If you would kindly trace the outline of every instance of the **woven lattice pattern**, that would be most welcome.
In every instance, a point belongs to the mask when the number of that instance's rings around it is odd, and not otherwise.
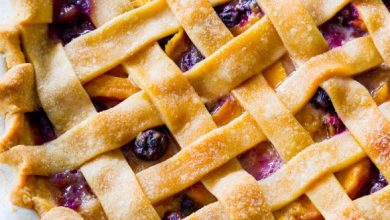
[[[153,206],[200,181],[218,200],[189,215],[187,219],[274,219],[274,213],[303,195],[307,196],[325,219],[385,219],[390,217],[390,190],[388,186],[373,194],[354,200],[347,195],[334,173],[368,157],[386,178],[390,181],[390,101],[378,106],[366,88],[351,77],[384,64],[390,65],[390,13],[381,0],[353,0],[367,28],[368,35],[354,39],[332,50],[318,28],[350,2],[346,0],[301,1],[297,0],[256,0],[266,14],[241,34],[234,36],[217,15],[213,7],[227,1],[187,0],[155,0],[146,4],[137,1],[131,6],[120,0],[111,1],[107,7],[98,8],[103,16],[92,15],[96,30],[75,39],[64,46],[54,43],[47,38],[47,24],[52,22],[51,12],[44,0],[29,4],[19,0],[16,9],[25,13],[19,18],[22,42],[26,58],[32,64],[26,64],[21,53],[10,61],[7,74],[0,83],[0,89],[22,91],[30,95],[23,98],[0,95],[6,113],[18,118],[37,107],[36,95],[56,130],[59,138],[38,146],[33,146],[30,141],[8,137],[6,145],[2,145],[1,161],[17,166],[21,176],[21,182],[15,190],[14,203],[33,206],[42,214],[48,211],[49,203],[40,200],[46,192],[33,190],[44,186],[33,176],[49,176],[67,170],[80,169],[97,198],[95,206],[102,207],[95,213],[80,213],[86,218],[102,215],[110,219],[159,219],[159,215]],[[119,148],[134,139],[141,131],[165,124],[182,149],[169,159],[138,172],[132,170]],[[326,91],[347,131],[321,142],[316,143],[295,116],[313,96],[319,87]],[[242,168],[236,157],[267,139],[273,145],[285,164],[270,177],[258,181]],[[182,29],[205,58],[184,74],[156,42]],[[243,109],[242,114],[223,126],[217,126],[204,104],[231,93]],[[264,71],[286,71],[283,67],[270,69],[270,65],[278,65],[285,54],[289,55],[296,69],[274,89],[266,79]],[[97,113],[88,94],[91,89],[98,96],[103,93],[127,99],[114,107],[102,112]],[[118,65],[123,66],[134,85],[102,75]],[[10,85],[11,70],[24,75],[20,86]],[[2,53],[21,49],[0,48]],[[31,81],[34,66],[36,86]],[[21,199],[27,190],[31,199]],[[7,42],[6,45],[18,45],[20,42]],[[16,35],[16,29],[6,31]],[[75,215],[64,210],[63,215]],[[42,6],[43,13],[35,13]],[[115,85],[123,90],[114,90]],[[17,133],[27,137],[27,133]]]

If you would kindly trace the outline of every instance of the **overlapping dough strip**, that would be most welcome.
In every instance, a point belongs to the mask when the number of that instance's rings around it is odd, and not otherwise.
[[[189,83],[178,68],[167,56],[158,45],[155,45],[139,54],[137,58],[125,63],[125,65],[132,77],[148,95],[158,109],[165,123],[169,128],[181,146],[185,148],[191,146],[190,144],[203,135],[217,128],[206,108]],[[172,190],[169,186],[177,185],[178,179],[172,179],[168,177],[173,173],[183,181],[190,183],[187,179],[191,180],[192,174],[199,173],[198,169],[212,162],[203,156],[198,156],[198,164],[193,163],[189,164],[185,162],[186,158],[191,157],[197,157],[192,152],[183,156],[174,163],[179,166],[169,167],[164,171],[165,177],[156,182],[154,178],[147,180],[138,180],[143,183],[148,183],[148,185],[141,185],[144,187],[153,186],[153,188],[144,188],[145,192],[153,203],[167,196],[177,192],[184,188],[179,188]],[[229,204],[227,207],[231,215],[238,217],[238,215],[247,218],[257,218],[270,215],[270,210],[262,209],[253,202],[243,207],[239,207]],[[253,198],[256,198],[257,204],[262,205],[264,201],[255,180],[249,174],[245,173],[243,178],[247,178],[245,182],[248,187],[252,184],[253,192]],[[219,200],[224,195],[229,195],[226,191],[222,192],[215,190],[211,190]],[[149,172],[141,176],[137,174],[137,177],[150,178],[150,174],[153,175],[153,169],[147,169]],[[242,200],[235,200],[234,202],[238,201],[242,204],[249,199],[243,197]],[[202,151],[208,151],[216,146],[209,145],[209,149],[205,149]],[[242,185],[238,181],[232,185]],[[155,190],[156,194],[151,194],[151,189]],[[247,206],[252,209],[246,210]],[[225,173],[230,173],[226,169]],[[215,156],[220,155],[216,152]],[[179,171],[180,175],[176,175]]]
[[[41,24],[35,25],[25,25],[22,29],[23,42],[26,52],[27,57],[34,66],[35,72],[37,90],[40,101],[48,116],[57,131],[61,134],[70,129],[82,121],[96,113],[95,109],[88,96],[74,72],[71,65],[66,57],[62,46],[51,42],[47,36],[47,25]]]
[[[18,144],[31,144],[31,138],[25,125],[25,118],[24,113],[29,112],[36,108],[37,103],[35,90],[34,73],[32,65],[25,63],[25,59],[20,47],[20,44],[18,35],[19,33],[15,28],[7,26],[0,26],[0,66],[1,70],[0,77],[0,123],[2,123],[1,127],[4,129],[0,136],[0,152],[3,152]]]
[[[112,220],[131,219],[160,219],[147,197],[143,193],[134,173],[129,166],[121,151],[117,150],[105,154],[97,158],[81,167],[81,171],[84,173],[89,185],[93,190],[103,207],[108,218]],[[117,201],[120,197],[121,201]]]
[[[51,170],[45,160],[40,161],[43,166],[31,169],[30,170],[30,174],[43,174],[54,173],[66,168],[73,168],[100,153],[115,148],[125,143],[133,138],[136,132],[142,129],[129,129],[135,132],[134,133],[130,132],[126,136],[120,132],[116,137],[118,138],[113,138],[113,134],[117,133],[118,129],[132,127],[127,124],[138,125],[143,125],[139,127],[152,127],[162,123],[159,118],[149,116],[156,116],[156,110],[143,97],[138,94],[130,98],[116,107],[100,114],[88,120],[90,124],[86,122],[69,131],[64,137],[60,136],[57,140],[47,144],[42,149],[52,149],[59,152],[57,155],[63,155],[59,158],[67,158],[69,157],[65,155],[70,153],[69,158],[73,158],[71,152],[77,151],[77,148],[84,148],[89,149],[85,155],[76,155],[78,162],[76,163],[68,162],[66,166],[64,163],[61,170],[61,164],[53,165],[53,169]],[[110,118],[115,118],[115,115],[123,117],[120,123],[118,122],[112,124],[115,126],[110,126],[107,132],[101,133],[99,131],[104,124],[104,120],[108,122]],[[95,143],[112,138],[112,143],[105,149]],[[91,137],[95,137],[95,140],[87,143],[82,137],[83,135]],[[69,140],[75,138],[80,141],[77,146],[73,146]],[[265,26],[264,21],[260,21],[258,26],[251,27],[254,29]],[[133,119],[128,121],[122,116],[122,114],[127,115]],[[225,70],[227,74],[232,73],[235,68]],[[130,113],[129,115],[123,112],[123,108],[128,108],[125,112]],[[98,126],[100,120],[103,120],[102,125]],[[74,149],[70,151],[65,149],[70,147]],[[14,151],[23,152],[23,150],[21,149]],[[81,130],[85,130],[82,136],[81,134]],[[30,154],[28,150],[24,154]],[[110,131],[112,127],[112,135],[109,131]],[[133,120],[132,124],[128,122]],[[148,113],[144,115],[142,112]],[[97,126],[89,126],[92,124]],[[229,90],[233,88],[226,88]],[[218,82],[214,82],[215,85]],[[100,133],[99,136],[96,134]]]
[[[41,102],[50,117],[56,119],[60,117],[61,121],[56,120],[52,120],[54,126],[58,128],[58,132],[62,133],[89,117],[97,114],[93,106],[91,101],[75,75],[62,50],[62,45],[56,44],[48,43],[46,27],[42,25],[30,26],[23,27],[25,45],[28,49],[27,53],[30,59],[34,64],[40,78],[38,91]],[[94,192],[98,197],[106,213],[110,219],[121,219],[136,216],[140,218],[158,219],[158,216],[150,203],[146,198],[136,180],[134,174],[121,153],[117,152],[104,155],[89,163],[80,168]],[[119,205],[112,206],[114,198],[109,196],[114,195],[126,195]],[[55,104],[56,109],[51,105],[47,106],[46,103],[52,101],[55,94],[59,94],[66,99],[64,100],[57,96],[54,100],[61,100],[61,102]],[[60,83],[63,89],[58,93],[54,94],[49,89],[54,85]],[[119,183],[112,178],[114,176],[120,176]],[[105,181],[105,185],[100,181],[104,177],[111,181]],[[117,187],[120,182],[128,187]],[[104,170],[104,176],[99,176],[100,170]],[[110,193],[105,193],[110,186],[116,186],[111,188]],[[57,64],[55,60],[60,60],[62,65]],[[40,45],[39,49],[34,47],[34,45]],[[97,170],[93,167],[103,168]],[[58,89],[61,86],[53,86]],[[135,206],[128,206],[128,204],[132,204]],[[74,109],[68,109],[70,107]],[[127,209],[133,207],[133,209]]]
[[[148,44],[174,33],[179,28],[179,24],[167,6],[165,0],[156,0],[140,8],[128,12],[115,18],[89,34],[84,35],[74,40],[65,46],[65,50],[73,66],[74,70],[82,83],[86,82],[112,68],[124,61],[124,60],[144,47]]]
[[[382,0],[356,0],[354,2],[357,7],[359,14],[362,18],[366,26],[368,31],[374,42],[379,52],[387,64],[390,65],[390,14],[388,10],[384,4]]]
[[[327,81],[323,84],[323,88],[326,90],[330,97],[340,118],[357,141],[377,167],[383,174],[387,180],[390,180],[390,123],[376,105],[370,94],[364,86],[355,81],[344,78],[334,78]],[[350,107],[348,109],[343,107],[345,105]]]

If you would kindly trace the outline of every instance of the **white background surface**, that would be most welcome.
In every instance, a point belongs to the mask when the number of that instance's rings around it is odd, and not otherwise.
[[[36,213],[31,210],[17,207],[12,205],[9,200],[9,194],[12,188],[15,183],[17,176],[16,171],[11,167],[7,165],[0,164],[0,220],[38,220],[39,218]],[[10,24],[13,17],[12,8],[10,2],[11,0],[0,0],[0,25]],[[0,67],[0,76],[4,74],[4,69]],[[3,58],[1,55],[0,59]]]

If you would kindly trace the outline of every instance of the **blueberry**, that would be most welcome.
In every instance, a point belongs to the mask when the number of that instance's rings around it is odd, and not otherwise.
[[[366,192],[366,195],[368,195],[376,192],[382,189],[389,184],[381,172],[375,168],[374,175],[368,188]]]
[[[76,210],[80,207],[82,203],[85,199],[94,196],[84,177],[79,170],[68,170],[54,175],[48,180],[53,184],[54,187],[59,188],[60,194],[57,198],[57,203],[61,206],[67,207]]]
[[[55,186],[61,189],[62,189],[72,184],[86,184],[86,180],[84,178],[82,174],[79,170],[66,170],[66,171],[59,173],[56,174],[51,177],[50,180]]]
[[[185,216],[187,216],[195,212],[200,208],[198,204],[189,197],[185,195],[182,198],[180,206],[180,212]]]
[[[353,4],[349,4],[339,12],[331,19],[324,24],[320,26],[320,30],[324,36],[329,45],[331,49],[341,46],[346,42],[351,39],[360,37],[366,35],[366,30],[354,5]]]
[[[221,19],[228,28],[232,28],[237,25],[244,24],[248,22],[249,18],[258,14],[263,14],[263,13],[257,3],[256,0],[234,0],[224,5],[216,7],[215,9],[217,13]]]
[[[89,15],[91,10],[92,4],[90,0],[54,0],[53,5],[53,23],[49,25],[49,38],[55,41],[61,41],[64,45],[68,43],[74,39],[95,29],[95,27],[91,21]]]
[[[58,137],[55,133],[53,126],[45,113],[42,108],[41,110],[35,112],[27,113],[26,112],[26,117],[32,129],[34,136],[34,141],[36,145],[40,145],[55,139]]]
[[[181,220],[183,217],[180,213],[176,212],[169,212],[165,214],[163,218],[163,220]]]
[[[196,64],[204,59],[206,59],[205,58],[197,48],[191,42],[190,45],[190,49],[183,53],[183,54],[179,62],[179,66],[182,71],[185,72],[189,70]]]
[[[249,173],[257,180],[261,180],[266,178],[278,170],[283,164],[282,160],[280,156],[272,145],[272,144],[265,142],[251,149],[243,154],[239,156],[239,160],[244,169]]]
[[[318,108],[330,113],[335,112],[335,110],[330,98],[326,92],[321,88],[318,88],[318,89],[313,97],[310,102],[314,105],[314,107]]]
[[[169,137],[168,136],[165,132],[157,130],[158,129],[150,129],[140,133],[137,137],[133,146],[133,151],[136,156],[143,160],[150,161],[158,160],[159,159],[163,156],[167,149],[169,141]]]

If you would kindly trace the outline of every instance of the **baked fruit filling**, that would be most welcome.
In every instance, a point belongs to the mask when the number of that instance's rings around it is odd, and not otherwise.
[[[58,190],[56,193],[56,200],[58,205],[73,209],[74,210],[78,210],[83,203],[87,203],[90,200],[95,197],[80,170],[69,170],[56,174],[49,178],[49,182]]]
[[[26,113],[26,117],[28,121],[33,134],[34,140],[34,144],[39,145],[46,143],[57,138],[57,136],[54,130],[52,123],[51,123],[43,109],[40,109],[39,111],[28,113]]]
[[[178,144],[165,126],[144,130],[132,141],[121,148],[124,155],[132,169],[137,173],[169,158],[180,151]],[[49,36],[52,40],[60,42],[64,45],[76,38],[95,29],[90,17],[92,1],[88,0],[53,0],[54,14],[53,23],[49,25]],[[311,135],[315,142],[320,142],[348,130],[338,115],[328,94],[320,87],[310,101],[303,109],[296,114],[296,118]],[[352,199],[373,193],[383,188],[388,184],[383,176],[369,159],[364,159],[336,174],[341,184]],[[46,180],[57,190],[53,193],[58,205],[77,210],[90,200],[96,198],[82,174],[79,170],[68,170],[54,175]],[[331,49],[336,48],[355,38],[361,37],[367,34],[367,30],[354,5],[349,4],[331,19],[319,27]],[[196,184],[164,201],[154,205],[159,215],[165,219],[181,219],[191,214],[206,205],[216,201],[215,197],[200,183]],[[214,8],[216,13],[235,36],[242,33],[263,17],[264,13],[255,0],[234,0]],[[283,161],[270,142],[264,142],[241,154],[238,158],[243,168],[258,180],[267,178],[283,166]],[[160,41],[160,45],[183,72],[188,71],[205,58],[182,29],[179,32]],[[378,105],[390,99],[389,91],[390,75],[389,67],[384,66],[360,75],[354,78],[364,85],[369,91]],[[218,126],[223,126],[242,114],[243,110],[232,94],[228,94],[205,105]],[[275,212],[275,217],[279,219],[322,219],[321,215],[305,195],[282,209]],[[53,140],[57,137],[53,127],[43,110],[26,114],[35,138],[35,144],[39,145]],[[286,56],[281,61],[284,71],[269,76],[265,70],[264,75],[271,87],[276,88],[294,69],[291,60]],[[102,96],[97,98],[91,97],[98,112],[106,110],[116,105],[124,99],[115,99]],[[389,1],[384,1],[386,5],[390,7]]]
[[[49,36],[52,40],[57,41],[61,41],[64,45],[68,43],[74,39],[95,29],[95,27],[90,18],[90,15],[93,2],[90,0],[53,0],[53,23],[49,25]]]
[[[324,24],[320,26],[320,30],[331,48],[335,48],[341,46],[346,42],[354,38],[358,38],[367,34],[367,30],[356,8],[353,4],[349,4],[342,10],[335,15],[332,19],[328,21]]]

